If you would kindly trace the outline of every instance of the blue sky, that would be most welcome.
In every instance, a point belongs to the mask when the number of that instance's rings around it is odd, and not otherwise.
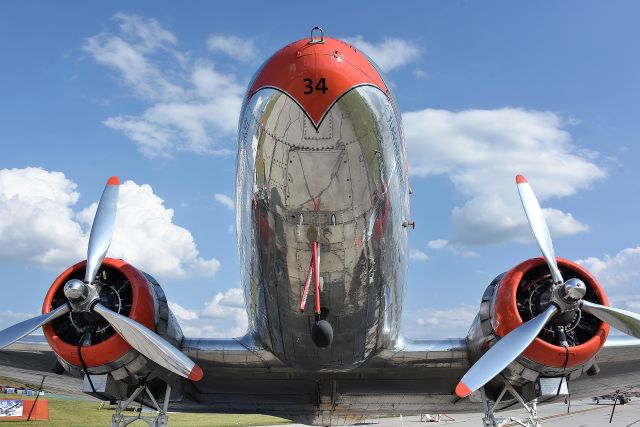
[[[136,2],[82,3],[13,2],[0,5],[0,47],[4,58],[0,74],[0,270],[4,297],[0,302],[0,328],[38,311],[48,286],[64,267],[81,258],[86,246],[87,227],[106,178],[114,174],[130,182],[123,187],[124,211],[111,255],[122,256],[159,278],[187,334],[226,336],[239,332],[244,325],[232,207],[235,181],[235,122],[243,90],[259,64],[283,45],[308,35],[310,28],[319,24],[329,36],[349,39],[382,65],[403,113],[411,175],[413,216],[418,226],[411,234],[412,253],[403,327],[410,336],[435,337],[464,335],[489,280],[523,260],[538,255],[517,201],[514,174],[525,172],[546,208],[558,255],[581,261],[598,275],[616,306],[640,310],[640,250],[638,182],[640,62],[637,52],[639,6],[632,2],[569,2],[538,4],[519,2],[419,2],[406,7],[371,6],[368,2],[328,2],[316,5],[293,2],[273,4]]]

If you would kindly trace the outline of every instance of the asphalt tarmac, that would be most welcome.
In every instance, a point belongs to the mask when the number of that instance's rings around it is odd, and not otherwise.
[[[604,427],[608,426],[617,427],[640,427],[640,398],[625,405],[616,405],[614,416],[611,425],[609,422],[613,407],[612,403],[605,402],[598,405],[589,400],[572,402],[570,412],[567,414],[567,405],[562,403],[540,406],[538,409],[543,427],[549,426],[578,427]],[[440,422],[421,422],[419,416],[414,416],[374,419],[368,420],[357,425],[366,425],[374,427],[382,427],[399,426],[404,427],[425,425],[436,426],[453,426],[460,427],[465,426],[482,427],[483,414],[479,413],[471,414],[449,414],[453,421],[442,415]],[[500,414],[505,418],[522,416],[523,412],[516,410],[511,410]],[[504,426],[519,426],[514,422],[508,422]],[[291,427],[304,426],[300,424],[290,425]]]

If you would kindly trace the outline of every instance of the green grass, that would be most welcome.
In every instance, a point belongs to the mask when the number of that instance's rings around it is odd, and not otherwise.
[[[37,426],[81,427],[106,426],[111,425],[111,417],[114,412],[111,406],[99,410],[99,401],[91,402],[47,397],[46,395],[39,398],[49,400],[49,421],[30,421]],[[190,427],[203,426],[256,426],[291,423],[287,420],[271,416],[255,415],[209,414],[171,413],[169,417],[169,425]],[[0,421],[0,427],[19,426],[25,426],[25,421]],[[21,395],[0,394],[0,398],[30,400],[35,398]],[[136,421],[132,426],[146,426],[147,424],[142,421]],[[133,411],[127,411],[126,415],[136,415]]]

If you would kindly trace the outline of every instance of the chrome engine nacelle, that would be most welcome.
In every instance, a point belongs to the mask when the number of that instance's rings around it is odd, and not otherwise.
[[[63,368],[74,376],[82,376],[85,371],[92,375],[109,374],[115,381],[122,381],[131,385],[135,384],[142,378],[164,377],[170,379],[173,374],[146,358],[133,348],[100,316],[92,312],[70,312],[43,327],[45,337]],[[155,332],[175,346],[179,347],[183,339],[183,333],[175,317],[169,308],[165,295],[161,287],[154,278],[119,259],[105,258],[94,283],[98,289],[101,303],[109,308],[138,322]],[[56,279],[48,292],[43,305],[43,313],[47,313],[63,304],[67,303],[63,292],[64,284],[71,279],[83,279],[87,262],[83,261],[69,268]]]
[[[594,358],[606,340],[609,330],[609,326],[589,314],[579,311],[559,316],[545,328],[525,351],[502,372],[503,378],[518,389],[541,378],[564,377],[571,381],[590,369],[594,362]],[[520,264],[511,270],[496,277],[485,290],[478,314],[474,320],[468,334],[470,362],[474,363],[502,337],[523,323],[540,313],[548,297],[553,281],[543,258],[534,258]],[[579,265],[571,261],[558,258],[558,265],[565,280],[575,277],[583,281],[587,287],[586,300],[607,305],[606,295],[595,278]],[[501,390],[502,382],[498,379],[494,379],[484,387],[490,400]],[[560,342],[565,338],[568,346],[562,346]],[[562,329],[565,335],[561,337],[558,329]]]

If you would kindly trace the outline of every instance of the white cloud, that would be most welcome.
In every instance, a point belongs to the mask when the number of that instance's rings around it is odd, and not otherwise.
[[[232,211],[235,211],[235,201],[230,197],[224,194],[219,193],[215,193],[217,194],[214,194],[214,199],[223,206],[228,209]]]
[[[161,70],[159,66],[149,55],[161,49],[173,53],[173,46],[177,43],[174,35],[161,28],[156,20],[150,19],[146,20],[136,16],[129,16],[122,14],[117,14],[113,18],[120,23],[119,28],[121,37],[108,33],[101,33],[86,40],[83,46],[84,51],[91,54],[96,62],[114,69],[120,72],[126,85],[135,90],[138,96],[154,100],[180,97],[184,94],[182,88],[171,81]]]
[[[580,150],[571,143],[571,135],[562,127],[566,124],[554,113],[508,108],[495,110],[471,110],[456,112],[429,109],[403,114],[411,175],[422,177],[441,174],[447,175],[466,200],[464,204],[455,208],[452,213],[452,234],[450,245],[477,245],[530,240],[530,232],[518,198],[514,179],[516,174],[523,173],[532,185],[539,199],[545,201],[555,197],[565,197],[587,188],[595,181],[605,176],[605,171],[595,163],[596,154]],[[544,212],[553,236],[561,236],[585,231],[589,228],[577,220],[571,214],[547,207]]]
[[[427,73],[423,70],[421,69],[415,69],[412,71],[412,75],[417,78],[420,79],[424,79],[428,77]]]
[[[105,120],[104,124],[109,127],[123,132],[138,145],[138,149],[147,157],[167,157],[176,151],[189,151],[198,154],[231,155],[234,151],[220,146],[225,135],[230,135],[235,129],[239,108],[239,98],[221,98],[218,103],[210,102],[191,104],[183,102],[159,103],[154,105],[148,109],[140,116],[123,116],[111,117]]]
[[[256,60],[258,57],[258,52],[253,39],[244,39],[236,36],[230,35],[216,34],[218,35],[211,35],[207,41],[207,46],[210,51],[221,52],[237,60],[245,62],[250,62]]]
[[[171,304],[172,310],[178,319],[185,335],[189,337],[215,337],[219,338],[236,337],[242,336],[247,330],[248,325],[248,321],[244,304],[244,297],[241,288],[231,288],[226,291],[217,293],[210,302],[206,303],[203,309],[186,309],[176,304]]]
[[[103,121],[106,126],[122,132],[137,145],[139,150],[147,157],[170,156],[175,152],[188,151],[200,154],[228,155],[233,152],[225,144],[235,133],[244,87],[238,83],[235,75],[222,73],[212,64],[201,59],[193,59],[189,53],[179,52],[177,38],[153,19],[144,19],[134,15],[116,14],[115,18],[120,24],[116,33],[104,32],[87,39],[83,48],[98,63],[117,71],[123,83],[135,96],[151,103],[142,113],[110,117]]]
[[[77,185],[60,172],[50,172],[40,168],[27,168],[23,169],[0,169],[0,260],[12,262],[22,262],[54,268],[65,268],[84,256],[87,238],[81,226],[74,218],[72,207],[78,200]]]
[[[420,261],[426,261],[429,259],[428,255],[424,252],[420,250],[415,248],[411,248],[409,252],[409,258],[413,260]]]
[[[436,239],[428,242],[427,246],[430,248],[435,249],[442,249],[442,248],[446,247],[449,242],[445,239]]]
[[[640,260],[640,246],[636,247],[623,249],[613,256],[606,255],[602,258],[592,257],[576,261],[592,273],[600,281],[607,291],[614,293],[628,290],[640,297]]]
[[[462,249],[454,244],[445,239],[436,239],[428,242],[427,245],[430,248],[436,250],[445,250],[456,255],[464,258],[468,258],[478,256],[478,253],[471,251]]]
[[[402,332],[410,338],[425,338],[436,339],[456,337],[465,337],[473,319],[478,311],[478,307],[470,305],[463,305],[458,307],[447,309],[425,308],[412,312],[407,312],[404,317]]]
[[[168,302],[168,306],[179,321],[186,321],[198,319],[198,314],[195,310],[187,309],[176,303],[172,302]]]
[[[412,42],[396,38],[385,38],[382,42],[376,43],[365,40],[362,36],[358,36],[344,39],[348,42],[362,51],[374,60],[374,61],[383,71],[388,72],[394,69],[405,65],[417,59],[421,53],[421,49]]]
[[[215,258],[207,259],[200,257],[193,237],[188,230],[173,223],[174,210],[164,207],[164,201],[154,193],[152,187],[146,184],[139,185],[130,180],[121,184],[114,235],[109,251],[109,256],[125,259],[136,267],[161,278],[214,277],[221,263]],[[97,202],[78,213],[78,219],[89,226],[92,222],[97,206]]]
[[[601,258],[591,257],[575,261],[583,266],[595,276],[603,287],[612,306],[618,307],[640,313],[640,246],[627,248],[621,250],[613,256],[606,255]]]
[[[115,20],[119,21],[121,32],[136,42],[136,45],[146,51],[151,51],[158,48],[162,48],[166,46],[173,46],[177,44],[177,39],[172,33],[162,28],[156,20],[152,19],[144,19],[134,15],[128,15],[123,13],[119,13],[113,16]]]
[[[0,261],[23,262],[61,271],[70,265],[85,257],[89,231],[97,206],[97,202],[78,212],[73,209],[78,200],[77,185],[60,172],[50,172],[40,168],[0,169]],[[163,200],[155,194],[150,186],[128,181],[121,185],[116,224],[113,239],[108,256],[122,258],[139,268],[159,278],[213,277],[220,265],[216,258],[205,259],[200,256],[192,235],[189,231],[173,223],[173,210],[165,207]]]
[[[211,302],[207,303],[203,311],[203,315],[207,317],[220,318],[227,317],[231,315],[237,315],[239,309],[244,315],[244,296],[242,290],[239,288],[231,288],[223,293],[217,293],[214,297]]]

